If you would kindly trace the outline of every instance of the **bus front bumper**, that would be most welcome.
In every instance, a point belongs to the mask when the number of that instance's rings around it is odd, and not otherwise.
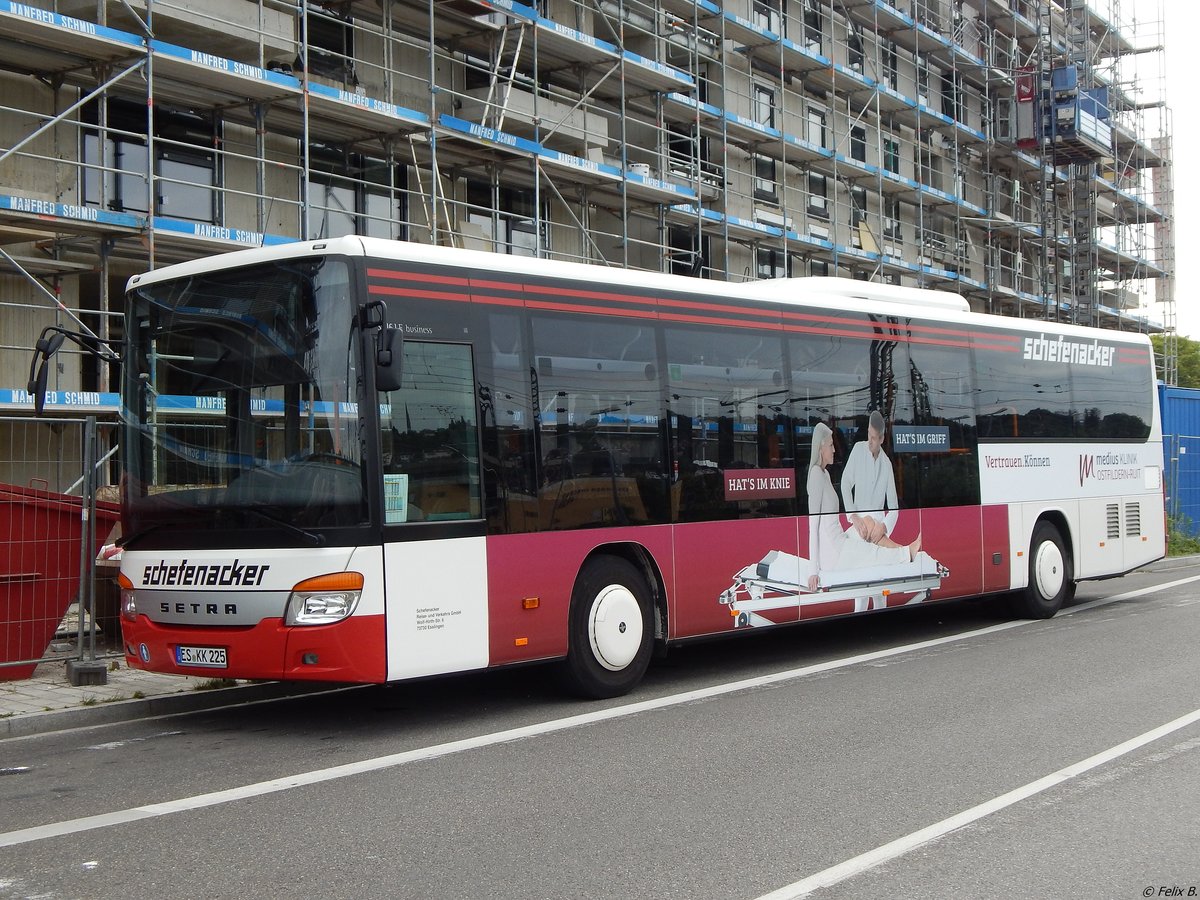
[[[212,628],[159,624],[140,614],[135,621],[121,620],[126,663],[133,668],[155,672],[202,677],[257,680],[298,680],[367,683],[381,683],[386,680],[386,642],[383,616],[352,616],[335,624],[308,626],[286,626],[281,618],[268,618],[251,627]]]

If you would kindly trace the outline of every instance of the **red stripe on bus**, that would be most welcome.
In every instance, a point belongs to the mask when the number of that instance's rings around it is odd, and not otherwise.
[[[467,278],[397,270],[368,268],[367,273],[368,277],[384,278],[393,280],[416,281],[424,281],[432,283],[461,285],[466,287],[469,283]]]
[[[557,294],[571,297],[650,305],[657,305],[665,301],[659,298],[587,290],[583,289],[567,288],[526,284],[524,287],[527,292],[541,294]]]
[[[576,304],[569,304],[482,295],[469,296],[371,284],[369,292],[373,294],[461,302],[474,302],[511,307],[521,307],[582,314],[653,319],[694,324],[703,324],[750,329],[784,330],[797,333],[819,334],[868,340],[879,339],[914,344],[965,348],[971,346],[966,339],[957,341],[920,336],[891,333],[903,329],[873,324],[834,319],[826,320],[845,327],[837,328],[817,325],[805,326],[775,321],[753,321],[647,310],[617,309]],[[1002,352],[1018,352],[1018,346],[985,346],[976,341],[974,347]],[[698,310],[708,310],[709,306],[695,305]],[[821,321],[820,317],[811,317],[816,321]]]
[[[500,290],[508,290],[516,292],[525,292],[526,286],[520,283],[491,281],[471,278],[470,285],[473,290],[480,288],[484,288]]]
[[[658,318],[659,314],[655,311],[625,310],[615,313],[613,309],[598,307],[590,307],[572,304],[557,304],[546,301],[525,300],[525,304],[528,308],[554,310],[583,313],[595,315],[619,315],[623,317],[646,318]]]
[[[491,305],[498,305],[510,307],[524,307],[525,301],[521,298],[517,298],[503,297],[487,295],[473,294],[472,299],[476,302]]]
[[[742,328],[781,330],[783,326],[778,322],[749,322],[725,319],[708,316],[695,315],[682,313],[664,313],[657,315],[661,320],[668,321],[704,324],[727,325]]]
[[[399,296],[424,299],[445,300],[455,302],[470,302],[470,296],[463,294],[452,294],[447,292],[420,290],[413,288],[394,287],[382,285],[368,285],[368,293],[376,295]]]
[[[526,294],[554,295],[658,308],[641,310],[624,307],[595,306],[478,294],[471,296],[432,291],[407,290],[383,285],[369,285],[370,293],[426,299],[442,299],[457,302],[474,301],[492,305],[643,319],[658,318],[669,321],[747,328],[759,328],[864,339],[882,339],[936,346],[964,347],[997,352],[1019,352],[1024,339],[1022,335],[975,331],[918,324],[855,320],[843,317],[797,312],[784,309],[757,309],[712,302],[621,294],[583,289],[431,275],[390,270],[368,269],[368,275],[394,279],[512,290]],[[1116,347],[1122,362],[1146,362],[1150,359],[1148,352],[1135,348]],[[689,309],[709,315],[668,314],[663,308]],[[791,325],[789,322],[812,322],[812,326]],[[748,318],[722,319],[721,314]]]

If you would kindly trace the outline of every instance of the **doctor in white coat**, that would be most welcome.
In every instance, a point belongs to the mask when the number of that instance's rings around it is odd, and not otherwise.
[[[877,543],[881,538],[891,535],[898,518],[898,500],[892,464],[882,447],[885,434],[885,426],[882,414],[874,409],[869,416],[866,441],[861,441],[853,446],[842,474],[841,485],[843,506],[861,536],[870,543]]]

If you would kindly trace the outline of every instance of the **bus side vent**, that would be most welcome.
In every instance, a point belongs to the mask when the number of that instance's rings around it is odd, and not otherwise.
[[[1136,502],[1131,502],[1126,504],[1126,536],[1132,536],[1136,537],[1142,535],[1140,516],[1140,504]]]
[[[1114,540],[1120,538],[1120,526],[1119,505],[1110,503],[1107,507],[1107,539]]]

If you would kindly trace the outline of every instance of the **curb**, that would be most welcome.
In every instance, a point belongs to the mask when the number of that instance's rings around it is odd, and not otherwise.
[[[1193,566],[1200,566],[1200,554],[1188,554],[1190,555],[1176,556],[1172,557],[1168,556],[1140,568],[1139,571],[1150,572],[1168,570],[1182,567]]]
[[[185,714],[262,701],[275,700],[345,689],[348,685],[324,683],[282,682],[260,682],[225,688],[160,695],[139,699],[123,700],[15,716],[0,720],[0,740],[44,734],[69,729],[119,723],[160,716]]]

